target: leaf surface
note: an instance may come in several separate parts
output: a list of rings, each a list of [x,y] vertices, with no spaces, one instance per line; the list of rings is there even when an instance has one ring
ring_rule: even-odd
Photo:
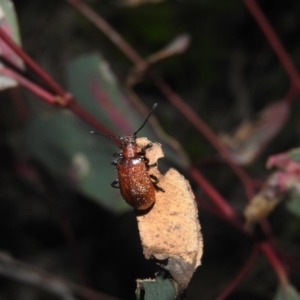
[[[9,0],[0,0],[0,26],[11,39],[19,45],[21,44],[20,41],[19,30],[16,16],[14,8],[13,2]],[[7,46],[5,42],[0,38],[0,50],[1,56],[5,59],[10,63],[20,69],[24,69],[24,65],[22,60],[15,53],[11,48]],[[1,74],[1,70],[6,66],[0,61],[0,90],[4,90],[8,88],[14,87],[18,85],[17,81],[5,75]]]
[[[300,300],[300,295],[296,289],[290,284],[289,283],[284,291],[283,291],[281,287],[279,287],[276,294],[274,298],[274,300]]]
[[[151,168],[150,173],[156,176],[159,180],[159,184],[166,192],[156,191],[156,201],[153,207],[145,212],[136,211],[137,215],[138,226],[144,254],[147,259],[154,258],[161,267],[169,272],[174,281],[178,296],[187,288],[188,284],[192,277],[195,270],[200,264],[201,259],[203,252],[203,243],[198,216],[198,212],[193,193],[189,183],[178,171],[172,168],[162,175],[157,168]],[[147,151],[146,156],[149,160],[150,164],[156,162],[163,154],[161,147],[158,143],[154,143],[152,147]],[[144,137],[137,140],[138,145],[147,145],[150,141]]]

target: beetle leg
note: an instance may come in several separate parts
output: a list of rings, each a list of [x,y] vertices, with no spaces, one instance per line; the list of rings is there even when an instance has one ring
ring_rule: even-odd
[[[138,154],[142,156],[145,156],[146,152],[146,150],[152,147],[153,145],[153,143],[150,143],[141,148],[141,150]]]
[[[111,184],[112,187],[115,188],[119,188],[119,179],[115,179],[117,180],[114,180]]]
[[[141,149],[144,151],[145,151],[153,146],[153,143],[150,143],[146,145]]]
[[[145,163],[148,168],[149,160],[147,157],[143,156],[141,156],[142,159]]]
[[[118,153],[114,153],[113,156],[114,157],[122,157],[123,156],[122,152]]]
[[[150,173],[150,178],[153,179],[153,183],[156,184],[160,181],[158,179],[155,175],[151,174]]]
[[[149,168],[156,167],[158,164],[157,163],[149,164],[147,162],[147,167]]]
[[[149,164],[149,159],[146,157],[142,156],[143,161],[145,162],[146,166],[148,169],[154,167],[156,167],[158,164],[157,163]]]
[[[156,189],[162,191],[160,192],[165,192],[165,190],[161,187],[156,184],[159,182],[158,178],[154,175],[150,174],[150,177],[153,181],[153,183]]]
[[[148,169],[154,167],[156,167],[158,164],[157,163],[149,164],[149,159],[146,157],[145,156],[146,152],[144,151],[152,147],[154,145],[151,143],[147,144],[149,145],[144,146],[138,154],[140,156],[141,156],[146,165]]]
[[[111,162],[112,165],[117,166],[118,160],[114,160],[116,161]]]

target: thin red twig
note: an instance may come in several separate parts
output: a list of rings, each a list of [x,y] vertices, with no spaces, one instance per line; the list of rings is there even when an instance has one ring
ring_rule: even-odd
[[[66,93],[62,87],[55,81],[53,80],[51,76],[44,71],[35,61],[30,58],[28,54],[11,39],[1,27],[0,30],[0,37],[19,57],[23,59],[23,60],[27,65],[29,67],[40,77],[52,88],[54,92],[63,97],[64,97]]]
[[[15,79],[18,82],[34,94],[44,100],[50,104],[60,104],[69,108],[74,113],[79,117],[86,122],[91,125],[91,129],[96,129],[100,131],[109,135],[114,135],[114,133],[105,127],[99,120],[94,117],[86,110],[77,103],[74,99],[71,101],[66,101],[65,98],[61,98],[57,96],[50,93],[37,84],[31,81],[25,77],[14,71],[5,67],[1,68],[1,73]],[[65,97],[70,94],[65,93]],[[115,141],[116,143],[119,141]]]
[[[286,264],[288,264],[291,268],[300,270],[300,259],[298,258],[293,257],[291,254],[283,252],[284,251],[279,250],[279,252],[277,249],[277,253],[282,257]]]
[[[198,206],[202,209],[202,208],[206,211],[218,218],[221,219],[228,221],[226,220],[228,220],[226,216],[224,216],[222,212],[217,208],[210,203],[207,202],[198,196],[197,197],[196,195],[195,200]]]
[[[253,236],[251,232],[247,231],[247,233],[244,229],[244,226],[238,220],[234,219],[230,219],[222,213],[218,207],[218,209],[197,196],[196,195],[195,200],[201,211],[202,209],[211,214],[217,218],[233,226],[234,228],[248,236],[249,238],[253,238]]]
[[[250,254],[247,260],[244,265],[239,271],[237,275],[234,278],[227,286],[227,287],[223,289],[221,293],[217,296],[215,300],[221,300],[226,299],[228,295],[232,293],[232,292],[239,284],[245,277],[253,265],[258,256],[259,251],[259,247],[256,245],[254,245]]]
[[[109,130],[87,111],[77,103],[72,95],[66,91],[45,71],[31,58],[0,28],[0,37],[7,45],[11,47],[13,51],[23,59],[33,71],[45,81],[57,94],[56,96],[52,94],[36,83],[33,82],[19,73],[7,67],[3,67],[1,70],[1,73],[15,79],[26,88],[33,93],[42,99],[51,104],[55,104],[60,105],[63,107],[67,107],[75,113],[79,117],[91,125],[93,129],[96,129],[102,132],[111,135],[115,134]]]
[[[74,113],[79,117],[86,122],[91,125],[92,129],[95,129],[103,133],[110,135],[115,135],[115,133],[110,130],[97,119],[93,116],[86,110],[75,101],[72,101],[68,103],[67,107]],[[118,144],[119,144],[119,141],[112,139],[114,141]]]
[[[233,161],[228,151],[220,142],[218,138],[208,125],[186,104],[180,96],[176,93],[161,79],[156,77],[154,80],[155,84],[159,87],[162,92],[177,109],[198,129],[211,144],[220,154],[236,174],[243,184],[245,189],[246,194],[249,200],[254,196],[254,188],[252,180],[244,170]]]
[[[273,269],[276,273],[281,286],[283,290],[284,291],[288,282],[287,276],[284,268],[281,261],[278,257],[270,243],[266,242],[263,242],[259,244],[260,249],[269,261]]]
[[[2,74],[14,79],[20,84],[24,86],[26,88],[31,92],[42,99],[51,104],[54,104],[56,101],[56,97],[37,84],[28,79],[20,74],[21,73],[16,72],[13,70],[6,67],[1,67],[1,72]]]
[[[283,98],[286,102],[290,103],[294,100],[297,95],[299,91],[296,86],[292,83],[291,84],[288,90]]]
[[[117,32],[102,18],[91,8],[87,4],[80,0],[65,0],[73,6],[79,11],[99,29],[106,34],[111,41],[119,48],[122,49],[123,53],[132,61],[137,65],[140,65],[146,63],[143,59],[118,32]]]
[[[273,231],[271,226],[267,219],[264,219],[260,221],[260,225],[263,231],[266,238],[272,245],[276,245],[276,238]]]
[[[278,57],[279,60],[289,76],[292,83],[300,90],[300,75],[295,66],[288,53],[281,42],[268,20],[265,16],[255,0],[244,0],[245,4],[255,19],[260,28],[264,34],[269,43]]]
[[[230,219],[237,219],[236,213],[223,197],[219,193],[204,177],[197,169],[192,167],[189,171],[194,180],[198,183],[215,204],[222,212],[222,213]]]

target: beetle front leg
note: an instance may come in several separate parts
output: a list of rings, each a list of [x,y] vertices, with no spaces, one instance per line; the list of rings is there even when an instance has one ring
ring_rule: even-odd
[[[119,189],[120,188],[119,185],[119,179],[117,179],[115,180],[111,183],[111,185],[114,189],[115,188]]]
[[[114,157],[122,157],[123,156],[122,152],[118,153],[114,153],[113,156]]]
[[[150,143],[148,144],[142,148],[141,147],[141,152],[140,150],[139,155],[143,157],[143,159],[145,162],[148,169],[154,167],[155,167],[159,164],[155,163],[149,164],[149,160],[146,156],[145,158],[146,152],[146,150],[151,148],[153,145],[153,143]]]
[[[141,149],[144,151],[145,151],[153,146],[153,143],[150,143],[146,145]]]
[[[159,191],[164,192],[166,191],[161,187],[156,184],[159,182],[159,181],[157,177],[155,175],[151,174],[150,173],[150,177],[153,181],[153,184],[157,190],[161,190]]]
[[[141,148],[141,150],[138,154],[140,155],[145,156],[146,152],[146,150],[152,147],[153,145],[153,143],[150,143]]]

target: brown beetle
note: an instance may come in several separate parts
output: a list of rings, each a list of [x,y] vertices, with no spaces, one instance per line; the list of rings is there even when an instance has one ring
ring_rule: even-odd
[[[136,143],[137,133],[144,127],[157,105],[155,103],[150,112],[145,120],[138,130],[134,132],[132,136],[112,136],[92,131],[91,133],[98,134],[104,136],[121,140],[120,148],[122,149],[122,153],[116,153],[112,156],[119,158],[111,163],[115,165],[118,172],[118,179],[114,180],[111,185],[115,188],[119,188],[122,196],[127,203],[137,210],[144,210],[149,208],[155,203],[155,189],[164,192],[164,189],[157,185],[158,183],[158,178],[148,172],[149,168],[157,166],[157,163],[149,164],[149,160],[145,156],[147,148],[148,150],[154,144],[150,143],[142,148],[139,148]]]

